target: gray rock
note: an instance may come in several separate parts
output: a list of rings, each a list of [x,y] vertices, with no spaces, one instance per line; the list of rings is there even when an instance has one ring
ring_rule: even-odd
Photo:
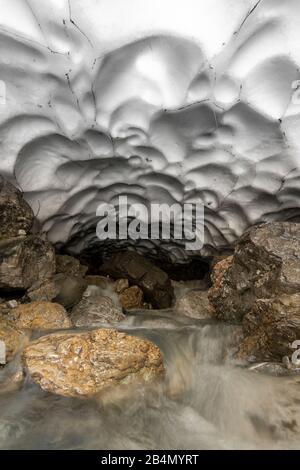
[[[210,318],[214,316],[214,309],[209,300],[207,291],[199,290],[195,289],[187,292],[180,298],[176,301],[175,306],[175,310],[184,315],[191,318],[198,319],[205,319]]]
[[[0,175],[0,240],[4,238],[10,238],[29,233],[33,224],[34,215],[32,209],[24,199],[22,193],[15,187]]]
[[[300,223],[278,222],[253,227],[240,239],[236,246],[234,255],[218,263],[214,268],[213,280],[214,284],[209,293],[210,300],[214,307],[219,318],[224,320],[236,322],[242,320],[245,314],[249,312],[257,299],[269,299],[281,294],[292,294],[300,292]],[[220,270],[221,263],[225,268]]]
[[[51,244],[39,237],[34,235],[29,236],[0,240],[0,289],[12,290],[13,289],[28,289],[37,281],[41,282],[52,277],[55,271],[55,257],[54,250]]]
[[[99,326],[106,323],[112,324],[117,323],[125,319],[125,315],[122,313],[122,309],[114,304],[110,298],[105,296],[94,296],[90,297],[85,297],[72,309],[71,318],[73,324],[77,327],[86,327]]]

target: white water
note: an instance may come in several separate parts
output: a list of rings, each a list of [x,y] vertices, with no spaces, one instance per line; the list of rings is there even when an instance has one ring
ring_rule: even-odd
[[[164,353],[167,375],[163,384],[133,391],[131,398],[124,398],[112,403],[105,403],[95,400],[85,401],[65,398],[46,393],[27,379],[22,390],[0,395],[0,448],[6,449],[191,449],[300,448],[299,432],[300,414],[299,386],[300,379],[295,378],[273,377],[253,372],[234,364],[230,358],[230,344],[237,328],[231,326],[204,322],[193,323],[178,317],[172,311],[156,312],[142,311],[128,317],[122,328],[131,333],[149,338],[157,343]]]

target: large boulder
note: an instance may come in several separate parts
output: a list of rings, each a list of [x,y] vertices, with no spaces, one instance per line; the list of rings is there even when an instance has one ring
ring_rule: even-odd
[[[51,244],[38,236],[30,235],[0,240],[0,289],[12,290],[13,289],[27,289],[32,286],[35,282],[50,279],[55,271],[55,255],[54,250]]]
[[[83,397],[89,397],[102,392],[109,387],[120,385],[128,385],[149,382],[161,377],[164,373],[163,360],[159,348],[149,341],[109,329],[99,329],[78,334],[66,333],[56,333],[45,336],[31,343],[24,351],[23,358],[29,373],[34,381],[38,383],[44,390],[64,396]]]
[[[146,301],[150,302],[155,308],[167,308],[172,305],[173,297],[173,288],[167,274],[159,268],[154,265],[153,263],[137,253],[132,251],[125,252],[121,252],[114,255],[102,266],[102,271],[116,279],[123,278],[128,279],[131,284],[137,285],[143,290]]]
[[[256,361],[282,360],[284,356],[291,357],[294,351],[291,346],[293,342],[300,339],[300,293],[291,295],[289,294],[283,294],[275,298],[269,299],[260,299],[255,302],[250,312],[244,317],[243,324],[243,330],[245,337],[239,347],[238,358],[249,359]]]
[[[213,285],[209,293],[209,298],[215,309],[218,317],[224,320],[238,322],[249,312],[257,299],[269,299],[281,294],[292,294],[300,292],[300,223],[278,222],[253,227],[240,239],[235,248],[234,255],[220,262],[214,267],[213,280]]]
[[[18,328],[36,330],[44,330],[57,329],[70,328],[72,325],[71,321],[64,307],[58,304],[44,301],[37,301],[25,304],[22,304],[11,310],[7,316],[14,324]]]
[[[72,322],[76,327],[95,327],[107,323],[111,324],[120,322],[125,319],[125,317],[120,307],[116,306],[110,298],[106,296],[93,296],[89,297],[84,297],[72,310],[71,316]]]
[[[32,209],[24,199],[22,192],[15,187],[0,175],[0,239],[16,237],[16,236],[29,233],[33,224],[34,215]]]

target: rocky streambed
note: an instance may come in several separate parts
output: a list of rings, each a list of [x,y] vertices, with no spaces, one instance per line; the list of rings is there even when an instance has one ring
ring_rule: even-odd
[[[113,255],[95,272],[72,256],[58,254],[43,234],[35,232],[33,213],[18,190],[4,179],[0,180],[0,196],[0,449],[183,449],[300,448],[300,379],[297,355],[297,342],[300,338],[300,224],[286,222],[263,224],[252,228],[234,245],[231,256],[219,256],[211,260],[211,272],[207,278],[176,282],[154,263],[133,251],[121,251]]]

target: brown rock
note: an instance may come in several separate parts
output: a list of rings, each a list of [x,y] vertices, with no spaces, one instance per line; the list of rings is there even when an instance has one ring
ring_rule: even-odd
[[[62,273],[71,277],[84,277],[88,269],[88,267],[81,264],[79,260],[71,256],[67,255],[56,255],[56,273]]]
[[[9,362],[22,348],[27,341],[28,340],[28,336],[14,325],[14,323],[3,317],[0,317],[0,341],[5,343],[5,357],[3,362]]]
[[[284,294],[273,299],[260,299],[255,302],[250,312],[244,317],[243,324],[243,329],[245,338],[241,344],[237,356],[239,358],[261,361],[278,360],[282,360],[284,356],[292,356],[294,350],[290,347],[294,341],[300,339],[300,293],[292,295]]]
[[[233,256],[215,266],[213,277],[214,284],[209,293],[209,298],[216,310],[218,317],[228,321],[241,321],[245,314],[249,312],[257,299],[264,299],[271,298],[281,294],[293,294],[300,291],[300,224],[285,222],[277,222],[253,227],[238,242]]]
[[[130,288],[129,287],[129,283],[128,279],[119,279],[115,281],[115,285],[114,286],[116,293],[120,294],[121,293],[126,289]]]
[[[116,306],[110,298],[105,296],[92,296],[90,297],[84,297],[72,310],[71,316],[72,322],[76,327],[86,327],[99,326],[106,323],[110,324],[119,322],[125,319],[125,317],[120,307]]]
[[[119,295],[119,299],[121,304],[124,309],[128,310],[136,308],[141,308],[144,306],[143,297],[143,291],[137,286],[133,286],[121,291],[123,292]]]
[[[24,200],[23,195],[20,191],[0,175],[0,239],[16,237],[21,234],[25,235],[30,231],[33,224],[34,215],[32,210],[26,201]]]
[[[42,282],[43,280],[50,279],[55,271],[55,257],[54,250],[50,243],[37,236],[33,235],[32,236],[12,238],[0,241],[0,289],[27,289],[33,285],[37,281]]]
[[[59,294],[60,290],[59,285],[52,279],[47,279],[41,282],[39,281],[35,283],[28,289],[27,294],[28,299],[32,301],[52,301]]]
[[[63,274],[57,274],[53,279],[58,290],[58,294],[53,300],[68,309],[72,307],[78,303],[82,298],[84,292],[87,286],[87,282],[85,279],[78,277],[73,277]]]
[[[41,301],[37,301],[20,305],[11,311],[8,315],[9,320],[11,320],[17,328],[43,330],[67,328],[71,328],[72,324],[65,309],[60,304]]]
[[[92,331],[76,334],[57,333],[45,336],[31,343],[25,350],[23,355],[25,364],[33,380],[39,384],[44,390],[64,396],[87,397],[103,392],[109,387],[123,384],[128,385],[149,382],[161,377],[164,371],[162,356],[158,347],[148,341],[109,329],[100,329]]]
[[[144,257],[133,251],[117,253],[102,266],[102,271],[116,279],[120,278],[124,278],[128,279],[130,283],[138,286],[143,290],[146,301],[149,301],[156,308],[167,308],[172,305],[173,297],[173,289],[167,274]]]
[[[191,290],[183,295],[183,296],[176,301],[175,308],[177,311],[191,318],[198,319],[203,319],[210,318],[214,316],[214,309],[210,302],[208,298],[208,291],[196,290]]]

